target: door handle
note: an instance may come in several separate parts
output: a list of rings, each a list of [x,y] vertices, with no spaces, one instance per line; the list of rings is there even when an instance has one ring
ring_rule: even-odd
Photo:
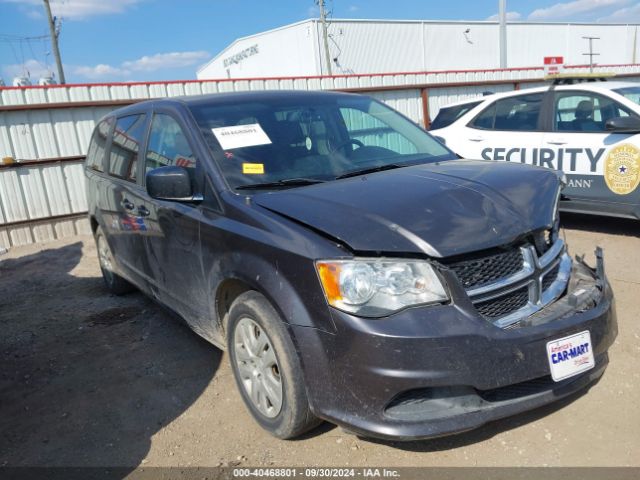
[[[150,215],[150,211],[143,205],[140,205],[138,208],[138,212],[139,216],[145,217]]]
[[[563,139],[557,138],[559,139],[551,139],[547,141],[548,144],[555,145],[565,145],[567,142]]]
[[[127,210],[131,211],[135,209],[135,205],[127,199],[126,198],[122,200],[121,205]]]
[[[478,136],[476,137],[471,137],[470,136],[469,141],[478,142],[484,141],[486,139],[483,137]]]

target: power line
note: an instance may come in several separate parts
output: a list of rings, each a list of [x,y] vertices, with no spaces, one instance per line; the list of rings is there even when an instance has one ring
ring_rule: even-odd
[[[29,36],[24,36],[9,34],[0,34],[0,42],[10,43],[15,42],[35,43],[43,40],[44,39],[49,39],[51,35]]]

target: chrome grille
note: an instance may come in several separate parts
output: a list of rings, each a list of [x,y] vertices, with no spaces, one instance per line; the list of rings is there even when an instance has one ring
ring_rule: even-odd
[[[449,265],[464,287],[478,313],[487,320],[502,328],[506,328],[533,314],[560,297],[566,288],[570,274],[572,261],[566,252],[563,240],[559,239],[539,257],[535,247],[529,244],[511,250],[485,256],[478,259],[453,263]],[[494,266],[494,262],[503,261],[507,264],[503,267]],[[503,276],[496,276],[496,272],[502,272]]]
[[[543,276],[542,285],[542,290],[543,292],[549,289],[550,287],[556,279],[558,275],[560,268],[560,263],[558,263]]]
[[[465,289],[480,287],[491,283],[503,278],[508,277],[520,271],[523,267],[523,256],[520,248],[513,248],[509,250],[492,254],[475,259],[459,261],[448,265],[455,272]]]
[[[529,300],[529,287],[525,286],[517,290],[490,300],[474,304],[477,311],[484,317],[488,319],[495,319],[503,317],[517,310],[526,306]]]

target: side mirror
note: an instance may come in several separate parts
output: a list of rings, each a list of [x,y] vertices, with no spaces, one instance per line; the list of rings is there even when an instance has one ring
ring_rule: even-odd
[[[612,133],[640,133],[640,119],[636,117],[628,116],[626,117],[615,117],[608,120],[605,124],[605,129]]]
[[[153,198],[163,200],[178,201],[187,202],[200,200],[194,197],[192,189],[191,180],[188,172],[185,168],[174,166],[164,166],[149,171],[146,175],[146,188],[149,195]]]

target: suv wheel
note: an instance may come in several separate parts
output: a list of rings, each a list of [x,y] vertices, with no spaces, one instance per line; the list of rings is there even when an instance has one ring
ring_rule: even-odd
[[[113,257],[108,243],[101,227],[98,227],[95,236],[99,261],[104,282],[109,291],[117,295],[122,295],[130,292],[134,290],[134,287],[126,280],[113,272]]]
[[[228,348],[232,370],[243,400],[253,416],[262,427],[278,438],[286,439],[298,436],[321,423],[310,410],[300,364],[294,346],[282,320],[264,296],[253,290],[239,296],[230,307],[228,330]]]

